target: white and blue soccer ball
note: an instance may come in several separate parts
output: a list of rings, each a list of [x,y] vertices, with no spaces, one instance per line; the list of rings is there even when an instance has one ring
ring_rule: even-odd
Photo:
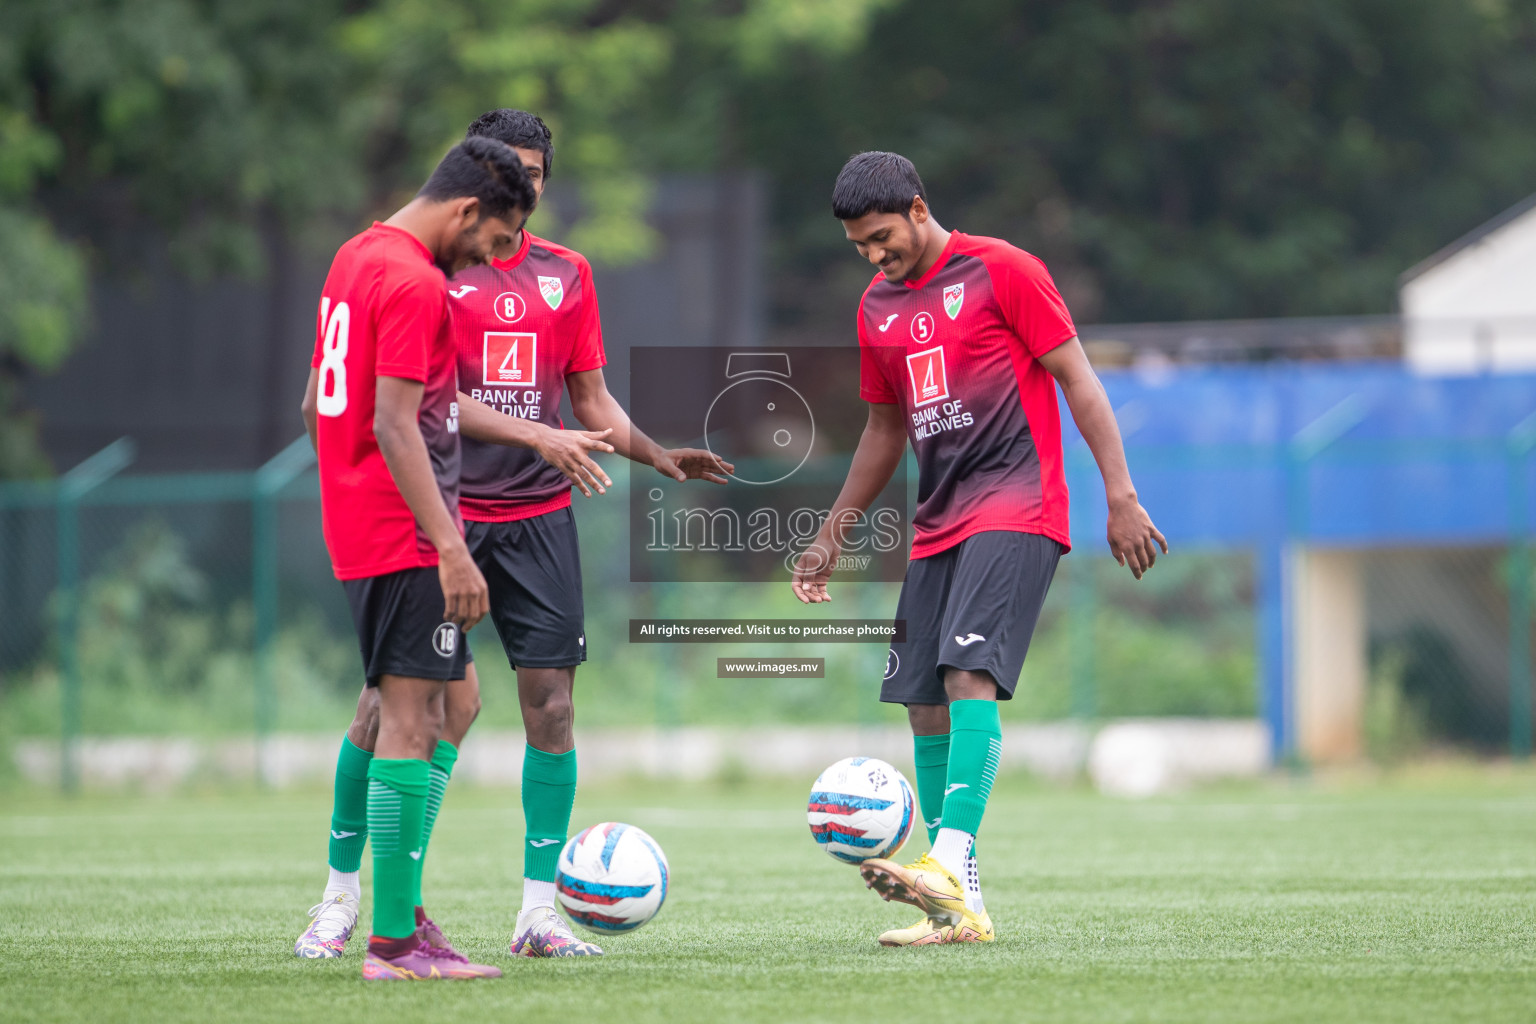
[[[872,858],[888,858],[898,852],[911,835],[916,817],[916,803],[913,791],[904,776],[890,764],[875,758],[851,757],[837,762],[825,770],[813,784],[808,803],[807,818],[813,838],[829,855],[843,862],[857,864]]]
[[[557,898],[573,922],[599,933],[619,933],[634,930],[654,918],[666,898],[669,876],[668,862],[658,843],[643,830],[623,823],[607,822],[589,827],[566,842],[558,861],[556,879]]]

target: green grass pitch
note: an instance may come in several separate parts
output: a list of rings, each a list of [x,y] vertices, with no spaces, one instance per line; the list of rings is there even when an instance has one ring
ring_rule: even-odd
[[[427,906],[466,954],[504,966],[504,980],[472,983],[363,984],[357,940],[341,962],[297,962],[290,949],[321,886],[328,797],[323,792],[84,798],[71,802],[32,793],[0,802],[0,1021],[578,1021],[1060,1021],[1531,1021],[1536,1014],[1536,775],[1468,771],[1373,784],[1274,783],[1129,803],[1001,779],[980,842],[983,882],[1000,937],[994,946],[885,950],[873,941],[882,928],[910,923],[910,908],[879,903],[851,870],[820,853],[804,828],[802,786],[640,785],[589,787],[579,795],[575,825],[616,818],[644,826],[664,844],[673,868],[672,892],[659,918],[636,934],[606,940],[609,956],[593,962],[511,962],[505,951],[519,893],[521,817],[515,792],[452,787],[429,855]]]

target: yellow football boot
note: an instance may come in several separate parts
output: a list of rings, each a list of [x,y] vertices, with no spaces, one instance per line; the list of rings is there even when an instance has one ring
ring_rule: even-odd
[[[984,909],[978,914],[965,911],[960,922],[954,925],[946,924],[931,917],[926,917],[908,928],[891,930],[881,934],[878,941],[882,946],[895,947],[942,944],[992,942],[996,937],[995,929],[988,913]]]
[[[894,900],[914,905],[942,925],[959,925],[966,911],[963,886],[955,876],[929,854],[925,853],[917,860],[905,866],[880,858],[866,860],[860,866],[860,873],[867,886],[888,901]]]
[[[930,917],[925,916],[911,927],[888,930],[879,936],[878,941],[882,946],[897,947],[926,943],[933,941],[930,937],[936,935],[943,929],[948,927]]]
[[[959,923],[942,927],[937,934],[918,940],[917,944],[962,943],[993,942],[996,938],[995,929],[987,911],[983,908],[979,914],[965,910]]]

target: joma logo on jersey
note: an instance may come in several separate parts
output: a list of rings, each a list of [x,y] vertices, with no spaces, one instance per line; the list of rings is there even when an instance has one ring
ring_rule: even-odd
[[[937,347],[906,356],[913,395],[914,408],[949,398],[943,347]]]
[[[505,385],[512,384],[537,388],[536,371],[536,333],[494,332],[489,331],[484,333],[483,368],[483,383],[490,385]]]

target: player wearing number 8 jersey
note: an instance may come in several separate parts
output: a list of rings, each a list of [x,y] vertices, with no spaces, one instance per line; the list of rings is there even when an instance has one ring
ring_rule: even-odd
[[[577,783],[571,704],[575,669],[586,658],[580,562],[570,493],[573,481],[589,496],[610,481],[588,454],[614,450],[673,479],[705,478],[721,484],[732,466],[695,449],[663,449],[631,424],[602,381],[604,354],[591,270],[581,255],[521,230],[487,263],[457,273],[448,292],[449,344],[457,351],[464,469],[460,487],[469,551],[487,580],[492,622],[514,667],[528,744],[524,752],[522,798],[525,821],[522,906],[513,928],[512,953],[530,957],[594,956],[602,950],[577,939],[555,911],[555,864],[568,828]],[[370,826],[360,810],[379,725],[379,693],[365,687],[338,756],[328,856],[329,881],[294,952],[303,958],[341,957],[355,919],[361,857]],[[478,686],[473,666],[446,693],[442,734],[431,756],[423,831],[422,860],[461,743],[480,709]],[[491,110],[469,127],[469,136],[507,146],[528,174],[536,200],[551,169],[554,146],[544,121],[522,110]],[[418,903],[418,932],[435,950],[452,950],[447,940]],[[564,430],[557,411],[567,390],[576,415],[591,431]]]
[[[470,139],[451,150],[410,205],[346,243],[336,256],[322,292],[315,354],[303,404],[305,423],[319,456],[323,526],[335,573],[347,591],[369,687],[379,690],[378,754],[367,768],[366,816],[374,847],[374,923],[362,974],[369,980],[495,977],[501,973],[433,945],[419,933],[413,910],[418,904],[429,759],[437,743],[446,682],[465,679],[468,657],[463,635],[486,611],[486,584],[465,546],[458,509],[459,446],[456,359],[447,326],[446,275],[485,261],[496,247],[510,242],[534,202],[522,165],[500,143]],[[360,891],[338,895],[338,906],[350,900],[352,920]]]
[[[1138,502],[1108,399],[1087,361],[1065,304],[1041,261],[1001,240],[946,231],[932,218],[922,183],[910,161],[896,154],[869,151],[849,160],[834,186],[833,211],[861,255],[880,269],[860,303],[861,394],[870,414],[846,483],[817,538],[797,563],[793,590],[804,603],[824,602],[845,529],[888,483],[910,440],[920,468],[911,560],[895,615],[906,623],[905,640],[892,646],[880,699],[906,705],[913,734],[918,797],[933,849],[908,866],[874,858],[860,866],[865,883],[884,897],[920,906],[924,920],[880,936],[885,946],[989,941],[996,936],[980,892],[973,846],[999,763],[1001,736],[997,702],[1011,698],[1058,559],[1071,545],[1056,388],[1060,386],[1105,479],[1110,551],[1139,578],[1167,545]]]

